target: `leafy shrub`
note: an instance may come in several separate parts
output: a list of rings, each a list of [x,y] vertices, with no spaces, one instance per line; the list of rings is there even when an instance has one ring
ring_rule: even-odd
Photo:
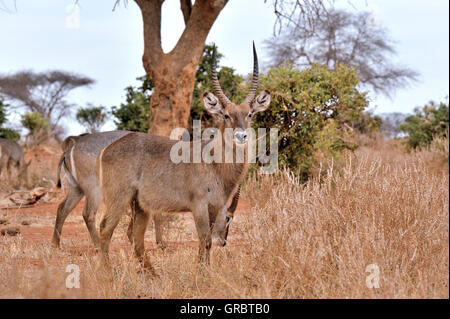
[[[406,118],[404,123],[399,127],[402,131],[408,134],[407,142],[406,142],[408,149],[415,149],[429,146],[435,137],[447,137],[449,130],[449,108],[448,103],[446,104],[442,102],[437,106],[435,102],[431,101],[428,104],[421,108],[415,108],[415,114]]]
[[[356,145],[350,138],[353,131],[352,125],[359,120],[363,111],[368,104],[366,93],[360,93],[356,87],[359,82],[355,70],[341,65],[337,66],[336,71],[332,71],[323,65],[314,64],[312,67],[300,70],[284,66],[269,70],[268,75],[261,78],[261,86],[270,91],[272,99],[270,108],[255,117],[255,126],[279,129],[279,163],[287,166],[304,180],[308,177],[311,167],[313,153],[317,151],[334,156],[344,148],[354,149]]]

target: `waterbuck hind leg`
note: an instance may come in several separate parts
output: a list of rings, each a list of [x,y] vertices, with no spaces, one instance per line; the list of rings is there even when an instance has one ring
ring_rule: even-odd
[[[100,194],[94,193],[86,194],[86,202],[85,207],[83,213],[83,218],[85,222],[96,250],[98,250],[100,246],[100,241],[98,232],[95,226],[95,219],[96,213],[98,209],[100,200]]]
[[[52,243],[55,247],[59,247],[60,243],[60,239],[63,225],[68,215],[72,211],[82,198],[84,194],[81,189],[77,186],[71,186],[65,199],[58,205],[56,220],[53,234]]]
[[[167,247],[163,239],[162,232],[163,234],[163,228],[164,216],[160,214],[153,214],[153,218],[155,233],[156,244],[160,249],[165,250]],[[134,198],[131,204],[131,216],[129,225],[127,229],[127,236],[129,240],[130,243],[133,244],[134,239],[133,235],[133,231],[135,219],[136,209],[140,209],[141,208],[137,207],[137,202]]]
[[[100,224],[100,248],[102,257],[102,261],[107,267],[109,264],[109,249],[110,243],[113,233],[119,222],[124,207],[116,206],[111,208],[107,208],[107,209]]]
[[[193,214],[196,227],[199,239],[199,250],[198,261],[200,264],[209,265],[210,259],[210,251],[212,242],[211,237],[211,230],[208,210],[207,205],[197,205],[197,207],[193,210]]]
[[[130,204],[132,200],[134,190],[128,189],[128,192],[121,192],[114,188],[115,185],[111,185],[114,187],[104,189],[104,200],[106,205],[105,209],[106,209],[100,224],[100,246],[102,263],[109,268],[109,246],[113,233],[119,222],[122,215],[125,214],[127,208]],[[120,196],[115,195],[120,193]]]

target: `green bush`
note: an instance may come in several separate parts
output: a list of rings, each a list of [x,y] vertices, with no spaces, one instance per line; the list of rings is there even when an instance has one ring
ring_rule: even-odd
[[[344,148],[352,148],[357,147],[350,137],[353,131],[352,124],[359,120],[363,111],[369,105],[365,93],[360,93],[356,87],[359,82],[355,70],[344,66],[337,66],[336,71],[332,71],[323,65],[314,64],[312,67],[302,70],[284,66],[269,70],[267,76],[261,76],[261,86],[270,91],[272,100],[269,109],[255,116],[255,127],[278,128],[279,132],[279,161],[281,165],[287,166],[305,180],[309,175],[313,159],[313,154],[319,151],[328,156],[334,156]]]
[[[415,114],[406,118],[404,123],[399,128],[408,135],[406,144],[408,149],[415,149],[429,146],[435,137],[447,137],[449,130],[449,108],[448,103],[446,104],[442,102],[438,105],[431,100],[428,104],[421,108],[417,108],[414,110]]]

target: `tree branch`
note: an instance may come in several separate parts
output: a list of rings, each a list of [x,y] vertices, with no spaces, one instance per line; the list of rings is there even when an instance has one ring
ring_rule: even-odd
[[[134,0],[140,8],[142,13],[144,30],[144,48],[143,63],[146,70],[147,74],[151,73],[150,64],[156,65],[161,59],[163,55],[163,52],[161,44],[161,11],[163,0]]]
[[[192,4],[191,0],[180,0],[181,7],[181,11],[182,11],[185,24],[186,26],[188,23],[189,19],[191,15],[192,9]]]
[[[229,0],[196,0],[193,6],[190,17],[182,34],[177,44],[171,53],[175,55],[177,59],[183,60],[185,64],[192,60],[193,56],[196,60],[200,60],[206,38],[214,22],[221,11],[225,6]],[[190,52],[190,54],[186,54],[186,52]],[[199,61],[195,61],[197,65]]]

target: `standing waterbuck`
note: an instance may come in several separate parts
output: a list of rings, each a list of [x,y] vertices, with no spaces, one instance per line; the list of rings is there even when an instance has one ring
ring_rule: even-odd
[[[177,163],[171,159],[171,150],[179,142],[193,154],[198,150],[196,142],[201,143],[201,148],[207,145],[204,141],[177,141],[161,136],[139,133],[130,133],[119,139],[104,149],[100,154],[97,161],[99,179],[101,183],[106,210],[100,225],[100,245],[103,263],[108,266],[109,260],[108,255],[110,242],[114,231],[122,215],[131,202],[135,203],[135,216],[133,233],[135,254],[143,266],[153,271],[151,264],[145,253],[144,246],[144,235],[150,215],[155,212],[173,212],[192,211],[199,239],[199,262],[209,264],[211,242],[223,246],[231,218],[226,213],[227,208],[248,170],[247,144],[249,136],[246,130],[250,128],[252,116],[257,112],[263,111],[270,105],[270,93],[264,90],[255,98],[258,82],[258,63],[256,51],[253,44],[254,67],[251,88],[245,100],[240,104],[233,103],[225,95],[220,86],[215,68],[215,54],[212,63],[212,81],[214,94],[206,92],[203,97],[204,107],[211,114],[222,119],[219,128],[219,138],[213,140],[225,156],[226,145],[236,151],[240,149],[245,155],[245,160],[225,163],[222,155],[220,161],[194,163],[190,160]],[[231,141],[225,141],[224,131],[233,131]]]
[[[98,232],[95,226],[95,218],[101,199],[101,187],[96,174],[96,160],[99,153],[106,147],[115,141],[124,136],[131,133],[130,131],[112,131],[107,132],[88,134],[83,134],[79,136],[70,136],[63,141],[62,145],[63,153],[60,159],[57,172],[58,180],[57,186],[61,188],[61,169],[63,165],[68,183],[68,191],[66,197],[58,206],[56,220],[53,234],[52,243],[54,246],[59,247],[63,225],[66,218],[84,196],[86,197],[86,201],[83,213],[83,218],[88,229],[95,248],[99,248],[99,239]],[[161,216],[154,214],[154,222],[157,245],[164,250],[165,246],[163,241],[161,232],[162,224]],[[128,231],[128,238],[132,241],[133,214],[132,210],[132,217]]]
[[[27,187],[29,186],[28,168],[31,163],[31,159],[28,163],[25,162],[24,157],[24,153],[22,147],[17,143],[8,139],[0,138],[0,176],[5,167],[7,172],[8,178],[8,183],[12,182],[11,181],[12,169],[14,167],[16,171],[18,183],[21,184],[21,180],[24,179]]]

